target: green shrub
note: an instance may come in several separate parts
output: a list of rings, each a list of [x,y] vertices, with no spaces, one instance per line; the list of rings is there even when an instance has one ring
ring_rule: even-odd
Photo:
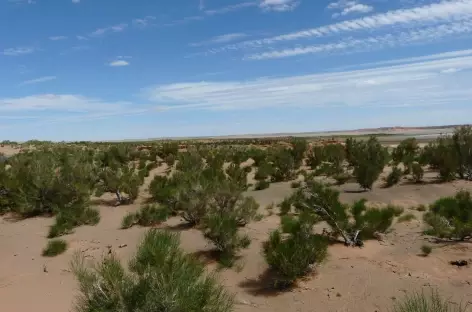
[[[73,271],[79,282],[80,294],[76,301],[75,311],[85,312],[100,311],[106,312],[123,311],[168,311],[191,312],[203,311],[214,312],[230,312],[233,308],[233,297],[227,293],[223,286],[218,283],[215,276],[206,274],[204,265],[184,254],[179,247],[179,238],[177,234],[152,230],[147,232],[137,251],[136,256],[129,262],[130,272],[124,269],[118,259],[112,255],[105,258],[101,262],[90,268],[85,265],[84,259],[77,255],[71,265]]]
[[[292,146],[291,153],[295,163],[294,166],[296,167],[300,167],[304,158],[308,146],[308,142],[305,140],[307,139],[299,138],[292,138],[291,142],[290,142]]]
[[[386,178],[386,186],[389,187],[399,183],[403,173],[401,169],[397,167],[393,167],[391,172]]]
[[[393,308],[392,312],[466,312],[466,307],[459,306],[455,306],[447,300],[442,298],[437,291],[432,291],[430,295],[426,295],[424,292],[420,293],[415,293],[407,295],[404,299],[396,302]]]
[[[336,185],[342,185],[346,183],[351,179],[351,175],[348,173],[347,173],[343,172],[345,173],[341,173],[333,175],[333,177],[336,181]]]
[[[292,183],[291,181],[291,185],[290,183],[291,188],[297,188],[301,186],[301,182],[299,181],[293,181]]]
[[[392,154],[392,158],[395,164],[403,163],[405,167],[405,172],[406,174],[410,173],[412,165],[414,161],[418,156],[419,146],[417,140],[414,138],[408,138],[402,141],[401,141],[399,145],[393,150]]]
[[[296,165],[295,159],[289,150],[284,148],[274,148],[270,150],[269,160],[272,165],[273,170],[272,171],[271,178],[273,182],[290,181],[294,176],[294,172]]]
[[[422,212],[427,210],[427,207],[424,205],[420,205],[415,209],[418,211]]]
[[[204,237],[213,243],[219,252],[218,259],[221,265],[226,267],[230,267],[233,265],[235,256],[240,249],[246,248],[250,245],[251,239],[246,235],[241,235],[239,232],[239,216],[235,213],[219,212],[221,213],[211,213],[203,218],[202,227],[204,230]]]
[[[263,180],[259,180],[261,181],[256,182],[255,186],[255,190],[263,190],[269,188],[270,184],[270,182]]]
[[[387,160],[387,154],[386,150],[375,137],[371,137],[368,141],[364,142],[364,141],[354,143],[356,148],[349,153],[354,153],[349,157],[355,158],[354,175],[358,183],[365,189],[372,189],[372,185],[378,178],[382,172]]]
[[[404,212],[404,208],[399,206],[395,206],[389,205],[389,207],[391,207],[393,209],[394,213],[395,216],[398,217]]]
[[[53,257],[63,253],[67,250],[68,245],[66,241],[59,239],[49,240],[47,246],[43,249],[42,254],[42,256],[47,257]]]
[[[433,235],[443,238],[456,239],[463,240],[472,235],[472,199],[470,193],[466,191],[460,191],[453,197],[445,197],[438,200],[430,206],[429,212],[424,215],[424,221],[432,228],[428,232]]]
[[[83,204],[79,204],[76,206],[72,206],[65,208],[57,214],[55,220],[55,224],[51,226],[49,231],[48,238],[52,238],[68,234],[70,234],[74,228],[84,225],[95,225],[99,223],[100,219],[100,215],[98,210],[88,207],[84,208]]]
[[[406,222],[408,222],[416,219],[416,216],[410,213],[404,215],[399,217],[397,222],[401,223]]]
[[[354,219],[354,223],[348,227],[352,228],[351,232],[359,231],[358,237],[361,239],[371,239],[375,238],[375,233],[385,233],[389,229],[392,224],[395,214],[395,208],[390,206],[386,208],[367,208],[365,199],[355,202],[351,208],[351,213]]]
[[[137,220],[136,216],[137,217],[135,213],[129,212],[122,220],[121,227],[122,229],[126,229],[130,228],[134,225],[135,225]]]
[[[267,162],[264,161],[259,164],[255,173],[255,179],[259,181],[265,180],[273,173],[273,169],[272,165]]]
[[[428,245],[422,245],[421,247],[421,251],[424,257],[428,256],[432,251],[432,247]]]
[[[422,167],[419,163],[415,162],[412,165],[412,172],[413,180],[415,183],[419,183],[423,180],[424,172],[423,168]]]
[[[308,154],[307,159],[307,164],[312,170],[316,170],[318,166],[320,166],[323,162],[325,160],[324,149],[322,146],[315,146],[313,147],[312,147]]]
[[[271,270],[275,273],[274,284],[275,288],[285,288],[294,284],[296,280],[308,274],[312,269],[314,264],[318,264],[326,258],[328,244],[325,237],[313,233],[313,228],[314,220],[307,214],[302,214],[299,218],[287,217],[283,217],[281,228],[272,232],[268,241],[264,243],[263,248],[264,256]]]

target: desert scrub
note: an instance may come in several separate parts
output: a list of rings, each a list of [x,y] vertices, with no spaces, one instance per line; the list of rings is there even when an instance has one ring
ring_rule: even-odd
[[[64,235],[70,234],[74,228],[84,225],[94,225],[98,224],[100,220],[100,216],[99,211],[93,208],[87,207],[85,209],[84,204],[80,203],[77,206],[65,207],[57,214],[55,224],[51,226],[48,234],[48,238],[52,238]]]
[[[80,293],[75,303],[75,311],[80,312],[101,311],[105,312],[126,311],[168,311],[191,312],[203,311],[214,312],[229,312],[233,310],[233,298],[217,280],[215,275],[206,274],[204,265],[186,255],[180,248],[180,240],[178,234],[155,230],[149,230],[139,245],[135,256],[129,263],[129,270],[125,269],[120,262],[113,254],[91,267],[86,266],[84,258],[78,253],[71,264],[72,270],[78,280]]]
[[[170,214],[170,212],[166,207],[162,207],[155,204],[147,204],[142,206],[138,212],[134,213],[130,213],[125,216],[122,221],[121,228],[126,229],[131,227],[136,224],[142,226],[152,226],[157,225],[167,220]]]
[[[337,180],[336,181],[336,185],[342,185],[346,183],[351,179],[351,175],[348,173],[339,173],[334,175],[333,174],[333,179]]]
[[[402,176],[402,171],[401,169],[397,167],[393,167],[391,172],[386,178],[386,186],[389,187],[398,184]]]
[[[446,299],[442,298],[437,291],[433,291],[428,295],[423,292],[419,293],[418,292],[408,295],[402,300],[396,302],[391,312],[467,312],[466,307],[462,307],[461,305],[457,306],[451,303]]]
[[[426,245],[422,245],[421,248],[422,255],[425,257],[429,255],[432,251],[432,247],[428,245],[424,244]]]
[[[270,235],[269,240],[264,243],[263,248],[263,252],[265,259],[274,275],[273,286],[279,289],[287,288],[293,285],[297,279],[307,275],[313,270],[313,265],[321,262],[326,258],[328,243],[326,238],[320,235],[313,233],[313,226],[315,221],[311,215],[304,213],[297,218],[286,216],[282,217],[282,223],[280,229],[273,231]]]
[[[42,254],[42,256],[47,257],[53,257],[63,253],[67,250],[68,245],[67,242],[61,239],[53,239],[48,242],[47,246],[43,249]]]
[[[399,223],[408,222],[414,220],[416,220],[416,216],[411,213],[410,213],[403,215],[399,217],[397,222]]]
[[[398,217],[404,212],[404,208],[402,207],[390,205],[388,207],[393,209],[394,213],[395,216]]]
[[[412,173],[413,181],[416,183],[421,183],[423,179],[424,173],[424,171],[422,167],[418,162],[414,162],[412,165]]]
[[[301,182],[299,181],[293,181],[292,183],[291,181],[291,185],[290,183],[291,188],[297,188],[301,186]]]
[[[256,191],[261,190],[263,190],[269,188],[270,184],[270,182],[263,180],[258,181],[255,185],[255,189]]]
[[[424,216],[424,221],[431,227],[425,232],[428,234],[443,238],[459,240],[464,240],[472,236],[472,201],[471,194],[466,191],[460,191],[453,197],[445,197],[438,200],[431,205],[428,212]]]

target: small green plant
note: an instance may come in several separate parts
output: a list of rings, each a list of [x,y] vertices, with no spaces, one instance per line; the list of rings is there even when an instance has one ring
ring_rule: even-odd
[[[52,238],[64,235],[70,234],[74,228],[79,226],[86,225],[95,225],[99,223],[100,219],[100,215],[98,210],[89,207],[85,208],[80,204],[76,209],[72,206],[67,209],[65,208],[56,216],[56,220],[55,224],[51,226],[49,231],[48,238]]]
[[[129,213],[123,218],[121,226],[122,229],[127,229],[135,225],[146,226],[152,226],[157,225],[167,220],[169,216],[170,212],[166,207],[162,207],[154,204],[147,204],[142,206],[138,212],[134,213]]]
[[[294,181],[292,182],[291,183],[291,188],[296,188],[300,187],[301,183],[300,181]]]
[[[129,265],[129,270],[125,269],[117,258],[112,254],[92,267],[86,266],[84,259],[80,254],[76,254],[71,264],[72,271],[78,280],[80,294],[75,302],[75,312],[97,311],[168,311],[191,312],[199,311],[218,312],[228,312],[233,311],[233,298],[217,280],[216,276],[207,274],[204,265],[184,253],[180,248],[179,236],[174,233],[155,230],[150,230],[145,235]]]
[[[404,212],[404,208],[399,206],[395,206],[389,205],[388,207],[392,209],[393,209],[394,214],[397,218],[398,217]]]
[[[255,185],[255,189],[256,191],[261,190],[263,190],[269,188],[270,184],[270,182],[263,180],[258,181]]]
[[[42,256],[47,257],[54,257],[65,252],[66,251],[68,246],[67,242],[61,239],[53,239],[55,240],[50,240],[47,245],[43,250],[42,252]]]
[[[342,185],[346,183],[351,179],[351,175],[349,173],[343,172],[345,173],[341,173],[333,175],[333,177],[336,181],[336,185]]]
[[[427,256],[432,252],[432,247],[429,245],[422,245],[421,248],[422,255],[426,257]]]
[[[418,211],[423,212],[427,210],[427,207],[424,205],[420,205],[415,209]]]
[[[407,295],[404,299],[396,302],[391,312],[466,312],[466,307],[460,306],[455,306],[447,300],[442,298],[437,291],[432,291],[430,295],[425,294],[424,292],[418,293],[418,292],[411,294]]]
[[[289,213],[291,210],[292,203],[292,199],[290,197],[284,198],[284,200],[277,205],[280,207],[280,213],[281,215],[285,215]]]
[[[401,169],[397,167],[394,167],[391,172],[386,178],[386,186],[389,187],[398,184],[403,174]]]
[[[421,183],[423,179],[424,173],[423,167],[417,162],[414,162],[412,165],[412,173],[413,181],[416,183]]]
[[[399,223],[408,222],[416,219],[416,216],[411,213],[409,213],[404,215],[403,215],[399,217],[397,222]]]
[[[274,283],[274,287],[283,289],[291,286],[295,283],[297,279],[307,275],[313,268],[313,264],[318,264],[326,258],[328,243],[325,237],[313,233],[313,225],[315,221],[313,217],[306,213],[299,216],[298,218],[286,216],[282,217],[282,224],[280,229],[276,230],[271,233],[268,241],[264,243],[263,248],[264,256],[270,268],[275,273]]]
[[[131,212],[126,215],[125,216],[122,221],[121,226],[122,229],[126,229],[130,228],[134,225],[136,224],[136,214]]]

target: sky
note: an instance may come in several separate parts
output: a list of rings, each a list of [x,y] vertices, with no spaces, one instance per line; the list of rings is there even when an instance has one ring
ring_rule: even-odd
[[[324,131],[396,126],[425,126],[472,123],[472,0],[226,0],[0,0],[0,140],[112,140],[145,138]]]

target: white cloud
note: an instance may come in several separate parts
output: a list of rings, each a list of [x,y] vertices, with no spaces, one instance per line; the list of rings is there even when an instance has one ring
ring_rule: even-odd
[[[84,36],[78,35],[76,36],[77,40],[88,40],[88,38]]]
[[[110,110],[123,110],[130,107],[132,105],[127,102],[106,102],[98,99],[90,98],[78,95],[62,94],[42,94],[36,95],[15,98],[8,98],[0,99],[0,111],[6,112],[15,111],[30,111],[45,110],[59,112],[88,113],[91,112],[106,112]]]
[[[284,12],[285,11],[290,11],[294,9],[299,5],[299,1],[295,0],[261,0],[260,7],[265,10]]]
[[[54,76],[45,76],[43,77],[42,77],[34,79],[24,81],[19,85],[26,85],[40,83],[49,81],[54,80],[58,77]]]
[[[402,26],[406,28],[422,27],[434,24],[462,21],[469,21],[472,17],[472,0],[452,0],[432,4],[420,7],[390,11],[357,19],[345,21],[333,24],[315,28],[307,29],[263,39],[245,41],[240,43],[229,45],[216,49],[209,50],[209,53],[215,53],[247,47],[261,47],[272,44],[288,41],[317,37],[323,37],[331,35],[336,35],[359,31],[375,31],[390,26]]]
[[[228,43],[234,41],[247,37],[248,35],[244,33],[230,33],[228,34],[220,35],[207,40],[195,43],[191,43],[190,46],[194,46],[194,47],[198,46],[214,44]]]
[[[145,92],[149,99],[161,105],[167,109],[249,109],[265,107],[290,107],[294,106],[309,107],[341,107],[345,106],[364,107],[405,107],[466,104],[472,102],[472,90],[469,83],[472,78],[472,56],[460,57],[371,69],[286,77],[282,78],[265,78],[241,81],[182,83],[155,86]],[[461,70],[444,75],[443,72],[454,67]]]
[[[121,32],[125,30],[128,26],[128,24],[126,23],[121,23],[119,24],[103,28],[99,28],[94,31],[90,34],[90,36],[95,37],[104,35],[108,33],[112,33]]]
[[[53,41],[65,40],[69,37],[65,36],[52,36],[48,38]]]
[[[116,60],[109,63],[108,65],[112,67],[121,67],[130,65],[130,63],[124,60],[120,59],[121,60]]]
[[[17,56],[21,55],[30,54],[34,52],[35,50],[34,48],[28,47],[19,47],[15,48],[8,48],[3,50],[3,54],[7,56]]]
[[[363,4],[356,1],[343,0],[339,0],[339,1],[331,3],[326,7],[329,9],[339,11],[339,12],[334,13],[333,16],[335,18],[340,16],[344,16],[355,13],[368,13],[374,10],[373,6]]]
[[[246,59],[257,60],[272,59],[290,57],[309,54],[325,53],[326,52],[350,50],[349,51],[354,53],[356,48],[361,51],[375,49],[421,43],[431,42],[446,38],[453,35],[472,33],[472,21],[464,21],[455,23],[438,25],[410,31],[406,32],[402,32],[358,39],[348,39],[333,43],[292,48],[281,50],[273,50],[269,52],[258,53],[247,56]]]
[[[140,27],[144,27],[149,26],[150,23],[156,19],[156,17],[154,16],[146,16],[142,18],[139,18],[133,19],[132,24],[135,26]]]
[[[72,3],[76,4],[80,3],[80,0],[72,0]]]

